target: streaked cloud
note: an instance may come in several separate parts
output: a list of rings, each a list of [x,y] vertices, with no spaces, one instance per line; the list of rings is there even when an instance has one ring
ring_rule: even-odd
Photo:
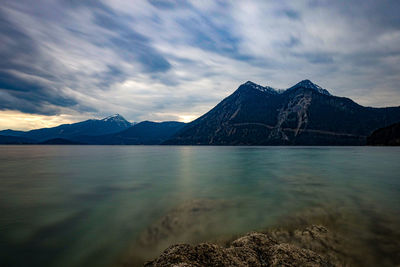
[[[336,95],[347,96],[364,105],[377,106],[400,105],[400,15],[400,1],[355,0],[351,1],[221,1],[137,1],[105,0],[101,1],[53,0],[43,2],[5,0],[0,7],[0,107],[2,116],[37,116],[42,119],[47,116],[62,123],[67,118],[73,120],[92,117],[98,118],[114,113],[122,114],[131,121],[152,120],[189,120],[206,112],[235,89],[241,83],[248,80],[280,88],[286,88],[303,79],[310,79]],[[0,128],[12,128],[9,123],[1,120]],[[26,128],[35,128],[34,124],[27,124]]]

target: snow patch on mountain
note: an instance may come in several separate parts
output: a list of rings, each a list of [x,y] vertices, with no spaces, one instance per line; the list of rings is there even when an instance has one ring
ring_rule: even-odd
[[[276,89],[269,86],[262,86],[257,84],[250,81],[247,81],[244,85],[260,91],[264,92],[273,93],[271,94],[276,94],[279,92]]]
[[[313,83],[309,80],[303,80],[295,85],[285,90],[286,89],[278,89],[268,86],[262,86],[250,81],[248,81],[241,86],[243,86],[250,87],[257,90],[264,92],[267,92],[273,94],[281,94],[285,92],[286,91],[293,90],[299,88],[305,88],[314,90],[322,94],[327,95],[331,95],[327,90]]]
[[[309,80],[303,80],[290,88],[287,90],[291,90],[299,88],[303,88],[312,89],[322,94],[329,95],[331,95],[327,90],[313,83]]]
[[[120,125],[120,126],[124,126],[128,127],[132,125],[132,123],[131,123],[124,118],[124,117],[119,114],[115,114],[110,116],[109,116],[101,120],[101,121],[114,123]]]

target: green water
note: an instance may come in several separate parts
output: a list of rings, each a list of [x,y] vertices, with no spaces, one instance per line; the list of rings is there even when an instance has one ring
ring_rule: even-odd
[[[210,240],[220,240],[251,231],[264,229],[286,223],[306,222],[315,220],[352,233],[363,247],[360,253],[367,251],[376,262],[386,259],[386,265],[400,264],[399,242],[400,238],[400,149],[377,147],[206,147],[142,146],[0,146],[0,266],[110,266],[128,264],[138,264],[155,256],[169,245],[178,242],[195,243]],[[166,226],[161,223],[169,220],[173,222]]]

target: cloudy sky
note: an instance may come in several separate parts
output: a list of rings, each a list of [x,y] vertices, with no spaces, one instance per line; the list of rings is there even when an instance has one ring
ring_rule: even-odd
[[[131,121],[154,120],[173,120],[188,121],[206,112],[247,80],[277,88],[287,88],[304,79],[309,79],[336,95],[349,97],[365,106],[400,106],[400,1],[361,0],[347,1],[183,1],[151,0],[145,1],[101,0],[3,0],[0,9],[0,128],[27,129],[49,126],[119,113]]]

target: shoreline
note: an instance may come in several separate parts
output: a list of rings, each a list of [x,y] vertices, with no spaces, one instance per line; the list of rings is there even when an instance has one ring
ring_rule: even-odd
[[[339,258],[333,247],[327,246],[328,242],[332,237],[330,232],[326,227],[319,225],[313,225],[301,230],[297,230],[292,233],[291,238],[301,242],[298,244],[280,241],[270,233],[252,232],[238,238],[225,246],[209,243],[202,243],[197,245],[181,244],[173,245],[167,248],[161,255],[154,259],[143,264],[147,267],[172,266],[342,266],[346,264]],[[289,232],[280,232],[281,237],[289,234]]]
[[[400,262],[400,248],[399,230],[395,220],[385,217],[385,213],[375,213],[368,219],[360,217],[351,210],[344,210],[338,207],[323,206],[299,211],[281,218],[269,226],[231,235],[214,235],[212,224],[204,225],[204,218],[211,219],[214,214],[227,207],[230,203],[204,199],[188,202],[171,210],[143,232],[134,248],[130,250],[132,254],[120,262],[120,266],[254,266],[397,266]],[[198,239],[189,238],[200,231],[205,231],[209,234],[208,238]]]

